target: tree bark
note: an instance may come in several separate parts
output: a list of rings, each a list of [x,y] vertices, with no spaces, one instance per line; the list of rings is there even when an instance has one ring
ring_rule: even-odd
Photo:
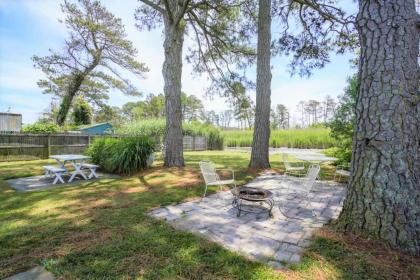
[[[57,117],[57,124],[60,126],[64,125],[67,116],[74,98],[79,90],[84,80],[99,64],[101,57],[101,53],[98,53],[91,64],[83,71],[78,71],[73,73],[72,78],[67,89],[67,91],[61,102]]]
[[[269,157],[270,120],[271,98],[271,75],[270,62],[271,54],[270,50],[271,44],[271,0],[259,0],[258,31],[257,56],[257,77],[256,100],[256,108],[251,158],[249,166],[253,168],[270,168]]]
[[[74,74],[67,91],[60,104],[59,110],[57,116],[57,125],[61,126],[64,125],[67,116],[71,106],[72,102],[85,78],[85,77],[84,73],[80,72]]]
[[[164,166],[170,167],[175,166],[179,167],[184,166],[183,149],[182,118],[181,95],[182,60],[182,54],[184,35],[184,28],[179,24],[172,24],[174,23],[165,16],[164,22],[165,28],[165,35],[164,46],[165,58],[162,71],[164,79],[164,91],[165,97],[166,119],[165,151]]]
[[[347,195],[342,212],[337,222],[338,229],[365,234],[387,241],[391,245],[402,249],[416,255],[420,255],[420,120],[419,67],[418,63],[420,18],[415,9],[415,0],[379,0],[375,1],[359,0],[359,11],[356,22],[360,38],[361,50],[359,69],[359,93],[356,105],[356,122],[353,143],[352,168]]]

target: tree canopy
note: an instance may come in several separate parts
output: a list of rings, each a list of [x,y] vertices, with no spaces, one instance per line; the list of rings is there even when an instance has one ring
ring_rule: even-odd
[[[135,120],[150,119],[158,119],[162,118],[166,116],[165,109],[165,96],[162,94],[153,95],[155,94],[149,94],[145,100],[136,102],[128,102],[122,106],[122,113],[127,119],[131,121]],[[201,100],[194,95],[189,95],[183,92],[182,92],[181,96],[181,100],[183,120],[189,122],[196,120],[203,120],[204,116],[204,106]]]
[[[58,124],[63,124],[75,96],[82,95],[89,101],[103,107],[103,101],[108,98],[109,89],[114,88],[130,95],[140,95],[139,91],[121,74],[120,70],[124,69],[140,77],[147,71],[146,66],[137,60],[137,52],[132,43],[127,38],[121,19],[117,18],[104,7],[99,1],[87,0],[79,0],[78,4],[65,0],[61,7],[63,12],[66,16],[64,22],[69,32],[69,37],[60,51],[49,50],[51,54],[43,57],[33,56],[34,65],[45,73],[47,79],[42,79],[37,83],[44,91],[58,96],[62,99],[57,119]]]

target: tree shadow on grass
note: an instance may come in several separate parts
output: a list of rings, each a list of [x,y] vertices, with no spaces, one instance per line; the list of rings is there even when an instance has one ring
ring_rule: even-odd
[[[301,264],[293,266],[293,273],[299,276],[305,273],[312,273],[320,275],[329,276],[323,278],[356,279],[420,279],[420,258],[412,256],[408,254],[391,248],[379,241],[360,237],[350,234],[345,234],[334,231],[333,227],[328,225],[317,231],[315,235],[312,243],[306,251]]]
[[[241,279],[257,279],[274,277],[273,272],[263,265],[251,262],[214,244],[184,232],[177,231],[170,227],[145,216],[145,212],[153,208],[180,202],[201,195],[204,187],[199,175],[198,162],[204,159],[212,160],[220,167],[229,167],[234,169],[239,182],[246,182],[258,174],[246,168],[250,156],[230,154],[221,156],[220,152],[199,153],[188,153],[187,161],[190,166],[185,169],[157,169],[143,172],[135,176],[85,181],[74,185],[28,193],[20,193],[10,189],[4,181],[0,180],[0,252],[0,278],[25,270],[38,264],[43,263],[55,273],[66,278],[134,278],[137,274],[150,279],[174,278]],[[42,164],[34,163],[31,175],[39,175],[42,171]],[[181,187],[185,178],[194,181],[189,188]],[[5,170],[0,176],[10,176]],[[22,170],[27,168],[22,162]]]
[[[204,239],[186,232],[178,231],[163,223],[142,215],[138,220],[121,228],[121,232],[115,232],[106,243],[95,244],[81,251],[73,251],[59,258],[51,259],[46,262],[48,269],[65,278],[130,278],[142,277],[146,279],[272,279],[276,279],[277,274],[261,264],[249,261],[240,256]]]
[[[187,233],[177,231],[144,215],[145,211],[159,204],[170,204],[190,197],[193,191],[177,188],[167,188],[161,193],[150,192],[150,188],[157,187],[132,177],[117,179],[112,179],[86,183],[64,189],[55,189],[20,195],[19,205],[12,194],[0,194],[6,203],[1,209],[1,218],[11,230],[0,230],[0,244],[2,248],[0,255],[0,276],[5,277],[38,264],[43,263],[58,276],[66,278],[133,278],[141,274],[146,279],[201,278],[228,278],[257,279],[256,275],[263,272],[270,274],[266,267],[259,264],[252,263],[213,244]],[[127,188],[139,188],[140,192],[126,192]]]

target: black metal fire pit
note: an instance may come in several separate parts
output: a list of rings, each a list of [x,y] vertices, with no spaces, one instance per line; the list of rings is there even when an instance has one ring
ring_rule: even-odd
[[[240,217],[241,212],[245,212],[259,214],[266,212],[268,213],[269,217],[273,217],[271,212],[274,205],[274,201],[272,198],[273,194],[270,191],[258,188],[242,187],[232,188],[231,192],[234,196],[234,200],[232,202],[232,206],[238,210],[237,217]],[[246,201],[253,203],[253,206],[248,203],[243,203]]]

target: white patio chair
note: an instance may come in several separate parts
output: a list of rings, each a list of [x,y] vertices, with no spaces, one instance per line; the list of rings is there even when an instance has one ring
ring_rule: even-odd
[[[282,155],[282,159],[285,167],[285,174],[288,175],[299,176],[299,177],[304,175],[305,167],[303,162],[290,163],[288,159],[288,158],[287,154],[283,153]]]
[[[338,176],[338,181],[341,181],[341,178],[344,177],[349,178],[350,176],[350,165],[348,164],[343,164],[341,165],[337,165],[336,170],[334,174],[334,182]]]
[[[230,169],[216,169],[213,163],[209,161],[200,161],[199,165],[200,165],[201,172],[204,179],[206,185],[203,197],[205,197],[208,186],[219,186],[221,190],[223,185],[232,185],[236,188],[236,184],[234,178],[234,171]],[[232,178],[230,179],[225,180],[221,180],[217,172],[222,170],[226,170],[232,173]]]
[[[303,184],[302,184],[308,193],[312,192],[312,189],[315,182],[319,175],[320,171],[320,165],[318,164],[312,164],[308,169],[306,177],[303,178]]]
[[[320,165],[318,164],[312,164],[308,169],[307,175],[303,178],[303,182],[302,186],[305,193],[304,195],[304,199],[306,199],[306,203],[303,206],[307,208],[311,201],[310,196],[313,195],[313,187],[316,181],[319,176],[320,170]],[[314,210],[312,208],[311,210],[312,216],[316,217],[317,216]]]
[[[313,194],[313,187],[319,175],[320,171],[320,165],[318,164],[312,164],[308,169],[307,173],[305,177],[299,179],[295,178],[295,183],[300,182],[299,186],[303,187],[298,189],[303,192],[303,197],[306,202],[303,207],[307,207],[310,203],[310,195]],[[281,211],[283,215],[289,218],[293,218],[295,217],[290,217],[285,213],[281,210],[281,206],[280,208],[280,212]],[[312,216],[316,216],[315,212],[311,209]]]

